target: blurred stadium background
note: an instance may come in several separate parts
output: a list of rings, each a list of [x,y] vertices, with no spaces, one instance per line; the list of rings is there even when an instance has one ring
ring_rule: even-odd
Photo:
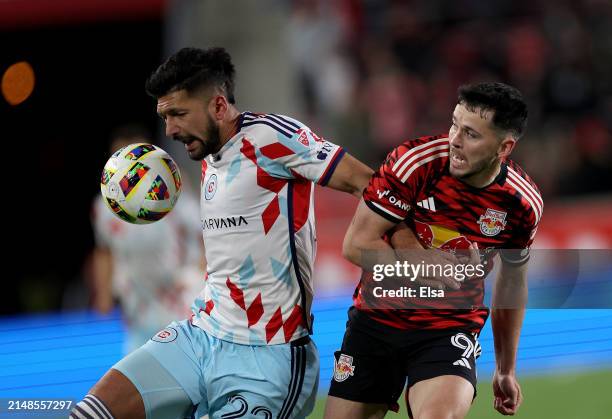
[[[3,343],[0,352],[0,398],[81,398],[95,381],[121,356],[124,328],[119,311],[104,317],[89,311],[93,235],[89,219],[91,201],[98,192],[99,172],[107,158],[109,131],[123,122],[140,121],[160,133],[159,144],[170,152],[197,186],[199,166],[186,160],[184,151],[163,138],[152,100],[144,94],[144,79],[168,54],[183,46],[225,46],[233,56],[238,72],[237,91],[238,109],[294,115],[374,167],[379,164],[389,149],[404,139],[446,131],[458,84],[480,80],[501,80],[521,88],[530,106],[529,128],[513,156],[539,184],[547,206],[534,247],[545,249],[612,249],[612,3],[608,0],[459,0],[451,2],[440,0],[240,0],[85,0],[4,0],[0,2],[0,72],[6,80],[10,65],[26,60],[35,76],[31,95],[25,86],[17,94],[3,82],[0,104],[5,170],[5,225],[8,241],[0,321]],[[612,409],[612,309],[553,309],[528,311],[521,344],[519,365],[526,399],[519,418],[605,418]],[[316,281],[315,337],[322,354],[321,390],[324,395],[332,369],[331,353],[340,343],[352,287],[359,272],[339,257],[340,243],[356,203],[352,198],[319,188],[317,195],[319,246]],[[493,365],[491,331],[487,325],[482,335],[479,394],[471,417],[494,417],[489,382]]]

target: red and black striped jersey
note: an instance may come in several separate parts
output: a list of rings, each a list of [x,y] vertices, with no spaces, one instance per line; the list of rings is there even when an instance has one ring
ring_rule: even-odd
[[[530,247],[543,212],[543,202],[537,186],[517,164],[511,161],[503,162],[499,174],[491,184],[482,188],[473,187],[452,176],[449,171],[449,143],[447,135],[425,137],[408,141],[395,148],[372,178],[363,195],[364,201],[371,210],[394,223],[405,222],[411,228],[425,248],[436,248],[451,251],[468,248],[475,241],[480,249],[484,249],[488,259],[492,259],[495,253],[494,249],[519,249],[519,251],[500,254],[505,263],[521,264],[528,260]],[[470,285],[478,303],[471,310],[427,309],[395,310],[371,310],[364,304],[359,290],[364,281],[371,280],[371,275],[364,274],[354,297],[355,306],[377,321],[396,328],[404,329],[423,328],[428,329],[461,328],[479,332],[485,322],[489,312],[482,303],[484,293],[484,280],[475,281]]]

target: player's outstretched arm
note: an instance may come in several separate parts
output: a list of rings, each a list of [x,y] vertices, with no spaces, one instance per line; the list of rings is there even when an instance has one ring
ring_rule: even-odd
[[[327,184],[327,186],[340,191],[347,192],[361,199],[362,192],[366,188],[373,173],[373,170],[359,160],[347,153],[341,158],[341,159]]]
[[[516,378],[516,359],[517,351],[527,298],[527,263],[517,266],[502,262],[493,293],[491,321],[493,330],[496,360],[496,367],[493,379],[494,403],[494,408],[504,415],[514,415],[517,411],[522,402],[522,395],[520,386]]]
[[[379,253],[382,255],[389,254],[389,261],[378,261],[378,263],[386,263],[393,264],[396,259],[392,257],[394,249],[386,242],[382,238],[385,233],[396,225],[369,209],[363,200],[360,200],[358,207],[344,238],[343,245],[343,256],[348,260],[368,271],[372,267],[363,266],[362,255],[362,251],[387,251]]]

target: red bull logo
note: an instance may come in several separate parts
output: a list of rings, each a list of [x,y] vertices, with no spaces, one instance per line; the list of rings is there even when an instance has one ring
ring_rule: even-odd
[[[458,232],[441,226],[431,225],[415,220],[416,235],[425,248],[437,248],[442,250],[454,252],[457,250],[468,249],[472,243],[467,238]]]
[[[337,361],[335,361],[334,372],[334,380],[338,382],[344,381],[350,377],[354,375],[355,366],[352,365],[353,361],[353,357],[341,353]]]
[[[490,237],[496,235],[505,228],[506,224],[505,217],[506,219],[507,213],[505,212],[499,211],[487,208],[486,213],[481,215],[477,223],[479,224],[481,232],[485,235]]]

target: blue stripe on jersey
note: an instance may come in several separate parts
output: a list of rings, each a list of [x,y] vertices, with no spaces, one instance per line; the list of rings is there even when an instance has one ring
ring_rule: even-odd
[[[277,115],[273,114],[269,114],[265,116],[265,117],[276,122],[283,127],[289,131],[292,132],[299,130],[299,126],[295,124],[291,123],[292,124],[287,124],[287,121],[283,119]]]
[[[277,114],[256,114],[248,111],[242,113],[240,123],[243,119],[249,121],[261,118],[268,118],[277,121],[279,124],[284,123],[292,128],[287,128],[291,131],[296,131],[302,128],[308,128],[300,122],[296,120],[286,116],[282,116]]]
[[[281,120],[287,124],[292,126],[295,130],[299,130],[301,128],[306,128],[305,126],[301,126],[297,123],[298,122],[287,117],[281,116],[277,114],[269,114]]]
[[[293,133],[297,132],[302,126],[286,117],[281,116],[276,114],[255,114],[248,112],[244,112],[244,121],[249,122],[265,119],[265,120],[278,126],[278,127],[286,132]]]
[[[237,132],[240,132],[241,128],[242,128],[245,117],[247,113],[248,112],[244,112],[242,113],[241,113],[238,121],[237,128]]]
[[[292,133],[288,132],[276,125],[272,122],[268,120],[261,120],[258,119],[250,121],[242,123],[242,127],[252,126],[257,124],[261,124],[266,125],[274,129],[285,137],[290,138],[293,136]]]
[[[287,167],[279,160],[273,160],[266,157],[262,155],[259,149],[256,149],[255,153],[258,165],[266,172],[274,177],[285,179],[291,179],[294,177]]]
[[[289,233],[290,244],[292,260],[296,276],[300,290],[302,311],[304,323],[308,328],[309,334],[312,334],[312,327],[308,321],[308,317],[306,302],[306,295],[303,280],[300,272],[296,249],[295,240],[293,198],[294,190],[294,181],[290,180],[288,183],[287,194]]]
[[[288,132],[293,133],[298,130],[296,129],[295,129],[291,126],[283,122],[283,121],[276,117],[272,115],[265,115],[263,118],[281,127]]]
[[[345,149],[340,149],[340,151],[334,157],[334,159],[327,168],[323,178],[318,183],[322,186],[326,186],[329,181],[342,157],[345,153]]]

